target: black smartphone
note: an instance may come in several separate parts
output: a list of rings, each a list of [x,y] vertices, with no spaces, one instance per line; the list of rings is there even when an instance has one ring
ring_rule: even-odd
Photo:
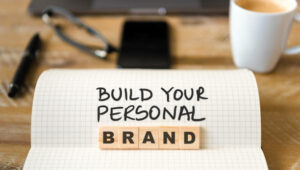
[[[169,31],[168,24],[163,21],[126,21],[123,27],[123,31],[122,35],[121,46],[117,63],[118,67],[123,68],[170,68],[171,62],[171,57],[169,51]]]

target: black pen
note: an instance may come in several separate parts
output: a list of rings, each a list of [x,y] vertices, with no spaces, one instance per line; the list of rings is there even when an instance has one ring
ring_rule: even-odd
[[[13,79],[9,87],[10,88],[8,94],[9,97],[15,97],[15,96],[20,90],[21,86],[22,86],[27,75],[32,65],[36,58],[37,52],[40,50],[41,46],[41,40],[39,35],[38,33],[34,35],[30,41],[26,49],[19,65],[16,71]]]

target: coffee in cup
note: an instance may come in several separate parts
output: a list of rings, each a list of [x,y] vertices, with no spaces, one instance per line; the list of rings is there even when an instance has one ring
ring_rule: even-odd
[[[260,12],[271,13],[284,12],[288,10],[288,8],[286,4],[281,0],[237,0],[236,3],[236,4],[245,9],[252,11]]]
[[[235,65],[241,68],[247,68],[257,72],[265,73],[272,71],[278,62],[281,55],[284,54],[288,55],[300,53],[300,45],[292,48],[286,48],[286,44],[291,27],[293,19],[296,15],[297,4],[297,0],[231,0],[230,7],[230,35],[233,57]],[[300,14],[299,16],[299,22],[300,20]]]

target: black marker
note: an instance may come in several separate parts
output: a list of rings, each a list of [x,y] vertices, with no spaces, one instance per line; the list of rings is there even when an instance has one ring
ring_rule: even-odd
[[[8,96],[10,97],[14,97],[19,91],[21,87],[22,86],[27,74],[36,58],[37,53],[41,47],[41,40],[39,35],[38,33],[33,36],[28,45],[23,56],[15,74],[13,80],[9,86],[10,90],[9,88]]]

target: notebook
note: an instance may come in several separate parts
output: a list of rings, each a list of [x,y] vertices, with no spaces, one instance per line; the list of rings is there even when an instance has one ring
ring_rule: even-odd
[[[31,142],[31,147],[24,166],[24,170],[56,169],[54,170],[67,169],[135,170],[139,169],[148,170],[152,169],[163,170],[192,170],[196,169],[209,170],[264,170],[268,169],[264,155],[261,148],[261,123],[259,97],[255,78],[252,72],[247,70],[141,70],[137,69],[131,70],[72,70],[57,69],[46,71],[40,76],[35,90],[32,113]],[[200,126],[202,130],[200,148],[196,150],[104,150],[99,148],[99,130],[100,126]],[[138,109],[148,113],[147,117],[141,121]],[[186,114],[180,115],[183,110],[194,115],[194,120]],[[166,109],[173,114],[175,118],[163,114]],[[130,117],[124,118],[127,107],[133,107],[126,115]],[[146,89],[152,92],[142,95],[142,89]],[[149,111],[154,105],[156,110]],[[102,108],[107,108],[106,113]],[[152,117],[149,116],[151,111]]]

